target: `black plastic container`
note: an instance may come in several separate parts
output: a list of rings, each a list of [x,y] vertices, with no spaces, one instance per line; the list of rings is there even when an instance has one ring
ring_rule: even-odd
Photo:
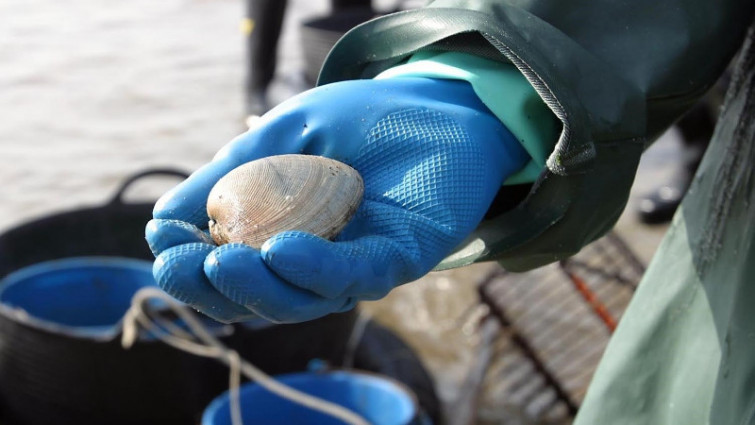
[[[178,351],[158,341],[141,341],[129,350],[121,349],[119,334],[104,338],[78,335],[38,326],[35,321],[6,309],[0,309],[0,422],[5,425],[88,424],[196,424],[206,403],[227,388],[228,369],[212,360],[201,358]],[[125,203],[122,195],[137,179],[166,174],[184,178],[187,174],[173,170],[149,170],[127,179],[109,202],[101,206],[59,213],[27,223],[0,235],[0,278],[25,267],[56,259],[92,256],[154,260],[143,237],[145,224],[151,217],[153,203]],[[237,324],[230,327],[231,332],[221,338],[227,344],[238,349],[245,358],[272,374],[303,370],[311,359],[318,358],[335,363],[340,362],[357,313],[352,311],[297,325],[259,327],[251,324]]]
[[[229,370],[215,361],[180,352],[158,341],[141,341],[129,350],[121,349],[119,334],[106,338],[94,338],[47,329],[7,309],[0,309],[0,422],[4,425],[128,424],[183,425],[199,423],[202,411],[213,398],[227,389]],[[358,313],[354,310],[299,324],[261,326],[253,322],[237,324],[224,328],[221,340],[267,373],[277,374],[304,371],[313,358],[341,367],[348,351],[352,367],[390,376],[402,382],[418,394],[421,409],[438,424],[439,408],[432,380],[415,354],[393,333],[369,321],[355,344],[353,332]],[[25,267],[50,260],[87,256],[122,257],[152,261],[153,257],[143,237],[145,224],[152,216],[153,203],[126,203],[123,194],[137,180],[157,175],[187,176],[183,172],[167,169],[142,171],[125,180],[112,199],[104,205],[59,213],[38,219],[9,230],[0,236],[0,278]]]

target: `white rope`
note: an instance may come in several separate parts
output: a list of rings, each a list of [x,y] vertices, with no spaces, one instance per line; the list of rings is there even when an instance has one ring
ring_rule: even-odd
[[[371,315],[363,310],[358,313],[354,326],[347,342],[343,362],[343,367],[349,369],[353,367],[354,359],[356,355],[356,351],[363,338],[367,325],[371,319]]]
[[[227,347],[207,330],[205,326],[199,321],[193,312],[157,288],[143,288],[134,295],[131,306],[124,316],[121,345],[128,350],[137,341],[140,326],[165,343],[178,349],[198,356],[214,358],[230,367],[229,390],[232,425],[243,425],[239,397],[240,380],[241,374],[255,381],[263,388],[279,396],[301,405],[331,416],[351,425],[370,425],[365,419],[340,405],[307,394],[285,385],[274,379],[252,364],[242,359],[236,351]],[[149,300],[161,300],[187,325],[189,333],[174,324],[155,315],[150,315]]]

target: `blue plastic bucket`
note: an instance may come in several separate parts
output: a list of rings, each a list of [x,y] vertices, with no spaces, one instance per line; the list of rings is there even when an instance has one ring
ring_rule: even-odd
[[[277,380],[291,387],[314,396],[330,401],[347,408],[360,415],[374,425],[406,425],[418,423],[418,409],[414,395],[403,385],[391,379],[377,375],[362,373],[338,371],[323,373],[301,373],[276,376]],[[240,390],[241,410],[244,424],[287,425],[299,424],[316,425],[343,425],[342,421],[300,405],[271,393],[254,382],[242,386]],[[229,392],[225,392],[211,403],[205,411],[202,420],[202,425],[231,425]]]
[[[115,257],[78,257],[45,262],[24,268],[8,276],[0,282],[0,308],[14,312],[16,316],[23,316],[29,324],[51,331],[77,336],[110,338],[119,333],[121,319],[130,306],[131,298],[142,287],[157,287],[151,272],[152,265],[149,261]]]
[[[0,423],[19,425],[53,424],[68,425],[157,423],[167,425],[194,423],[201,414],[203,407],[224,388],[227,381],[227,371],[214,360],[195,356],[176,350],[153,338],[142,338],[129,351],[121,347],[122,317],[129,308],[132,297],[140,288],[157,286],[151,273],[152,263],[143,259],[104,257],[75,257],[43,262],[20,269],[0,281]]]
[[[108,312],[97,315],[65,312],[72,307],[81,311],[83,300],[75,293],[65,299],[76,304],[44,302],[33,293],[34,288],[49,291],[35,281],[35,274],[46,274],[53,267],[90,266],[82,257],[114,268],[141,269],[136,275],[152,286],[151,267],[154,257],[144,240],[144,226],[152,217],[154,201],[131,203],[124,197],[138,180],[166,174],[186,177],[187,173],[156,169],[136,173],[126,178],[106,203],[58,212],[23,223],[0,234],[0,424],[17,425],[121,425],[144,424],[177,425],[198,424],[205,407],[228,386],[228,369],[215,360],[184,353],[153,338],[143,338],[128,351],[120,345],[121,325],[119,316],[130,300],[129,284],[118,285]],[[303,371],[314,357],[336,365],[342,363],[359,312],[355,309],[302,323],[271,326],[269,322],[253,321],[222,326],[208,318],[205,324],[216,328],[219,339],[270,375]],[[437,405],[431,381],[414,353],[390,332],[373,332],[370,326],[354,354],[354,366],[372,371],[389,374],[412,387],[429,406]],[[65,309],[55,315],[52,307],[56,304]],[[31,284],[26,289],[18,285],[21,280]],[[5,300],[1,300],[3,288],[7,289]]]

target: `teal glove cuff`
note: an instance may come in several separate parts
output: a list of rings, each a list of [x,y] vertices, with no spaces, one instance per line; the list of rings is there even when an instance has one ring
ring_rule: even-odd
[[[424,52],[413,55],[407,63],[394,67],[379,74],[375,79],[386,79],[406,77],[425,77],[462,80],[469,82],[480,99],[511,132],[530,156],[530,160],[524,168],[507,179],[504,184],[532,183],[541,172],[558,139],[562,125],[525,78],[513,65],[497,62],[468,54],[455,52]]]

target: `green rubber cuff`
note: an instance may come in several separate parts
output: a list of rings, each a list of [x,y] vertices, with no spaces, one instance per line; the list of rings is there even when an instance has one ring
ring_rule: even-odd
[[[384,71],[374,78],[379,79],[410,77],[425,77],[463,80],[469,82],[480,99],[501,121],[512,133],[532,158],[525,167],[508,178],[503,184],[507,185],[533,182],[541,172],[558,139],[562,127],[560,122],[539,96],[522,74],[511,64],[497,62],[468,54],[456,52],[422,52],[413,55],[408,62]]]

